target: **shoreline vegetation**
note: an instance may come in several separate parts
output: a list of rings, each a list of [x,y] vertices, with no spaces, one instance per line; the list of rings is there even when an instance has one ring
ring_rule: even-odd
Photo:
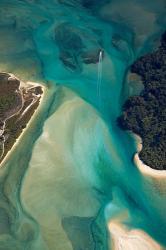
[[[38,107],[42,96],[44,91],[44,87],[39,84],[35,83],[24,83],[22,82],[12,74],[4,72],[1,72],[0,75],[0,166],[5,159],[8,153],[12,150],[20,136],[26,128],[34,113]]]
[[[143,163],[143,162],[139,157],[139,151],[140,153],[143,147],[142,144],[142,140],[140,136],[137,135],[132,133],[132,137],[133,137],[136,143],[137,151],[137,153],[135,153],[133,160],[135,164],[142,174],[150,177],[155,179],[159,179],[160,181],[165,180],[166,176],[166,172],[165,170],[161,171],[159,171],[156,169],[152,168],[149,166]]]
[[[142,147],[140,151],[138,151],[138,155],[143,164],[157,170],[166,170],[166,156],[165,152],[166,144],[166,32],[162,35],[159,47],[153,52],[149,54],[142,56],[131,65],[131,73],[135,73],[139,75],[145,88],[141,91],[140,95],[136,95],[128,98],[123,107],[123,112],[121,116],[117,120],[118,124],[122,129],[130,131],[141,137],[142,141]]]

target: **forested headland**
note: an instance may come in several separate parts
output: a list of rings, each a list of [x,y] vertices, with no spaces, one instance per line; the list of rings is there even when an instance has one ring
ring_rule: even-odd
[[[140,75],[144,86],[144,90],[140,94],[139,96],[134,96],[130,97],[125,103],[123,107],[123,112],[121,116],[117,120],[119,125],[122,129],[129,130],[139,135],[142,139],[143,148],[139,154],[140,159],[147,165],[155,169],[162,170],[166,170],[166,30],[165,33],[162,35],[159,47],[152,53],[145,55],[141,57],[131,65],[131,72]]]

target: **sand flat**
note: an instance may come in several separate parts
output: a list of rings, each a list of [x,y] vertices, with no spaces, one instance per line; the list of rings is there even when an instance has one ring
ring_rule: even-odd
[[[141,230],[129,230],[123,226],[123,225],[116,221],[111,221],[108,226],[111,236],[112,241],[111,245],[113,250],[165,250],[160,245],[151,238],[148,234]]]

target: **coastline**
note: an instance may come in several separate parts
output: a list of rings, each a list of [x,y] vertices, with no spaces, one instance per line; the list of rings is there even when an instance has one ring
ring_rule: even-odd
[[[164,250],[159,244],[150,237],[147,233],[142,230],[136,229],[131,229],[131,230],[125,227],[120,221],[116,220],[111,220],[108,225],[108,228],[110,233],[111,243],[110,241],[111,249],[116,250],[127,250],[131,249],[140,250],[144,250],[148,249],[153,250]]]
[[[158,170],[154,169],[147,165],[143,163],[141,159],[139,157],[139,153],[142,149],[143,145],[142,147],[142,141],[141,137],[133,133],[132,134],[132,135],[136,143],[137,149],[137,154],[136,152],[133,159],[134,163],[139,170],[142,174],[156,178],[158,178],[165,179],[166,177],[166,170]]]
[[[33,122],[36,118],[36,117],[40,111],[41,111],[44,98],[46,94],[46,87],[43,85],[39,83],[35,82],[27,81],[26,83],[16,77],[15,76],[15,75],[11,73],[7,73],[10,74],[12,78],[13,76],[19,80],[20,82],[20,88],[23,87],[35,87],[40,86],[42,90],[42,94],[41,94],[38,107],[35,109],[33,114],[27,123],[25,128],[24,128],[19,136],[16,140],[12,147],[7,153],[4,158],[0,163],[0,168],[4,167],[3,166],[9,158],[11,154],[15,151],[15,149],[18,145],[20,142],[22,138],[26,132],[31,126]]]
[[[145,172],[154,174],[161,170],[163,175],[166,170],[166,164],[165,166],[166,158],[164,148],[166,148],[165,131],[165,116],[166,94],[165,81],[165,77],[166,47],[166,31],[163,31],[160,38],[160,42],[157,47],[150,52],[144,54],[135,60],[130,67],[131,78],[135,80],[139,83],[141,81],[143,86],[143,90],[139,94],[135,93],[126,100],[123,105],[121,115],[117,119],[119,125],[121,129],[125,130],[132,131],[140,136],[143,142],[143,148],[138,150],[139,154],[134,157],[135,162],[137,162],[141,170],[143,166],[148,170]],[[153,171],[148,171],[149,167],[153,167]],[[130,81],[128,80],[129,84],[128,88],[130,91]],[[133,88],[137,88],[137,84],[134,84]],[[138,161],[140,157],[142,161]],[[144,165],[145,162],[148,166]]]

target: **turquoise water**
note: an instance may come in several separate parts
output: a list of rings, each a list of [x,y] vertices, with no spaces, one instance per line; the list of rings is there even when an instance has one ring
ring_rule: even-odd
[[[86,1],[66,0],[6,1],[0,0],[0,70],[14,73],[23,80],[42,82],[46,85],[47,92],[39,112],[32,124],[13,153],[8,159],[0,171],[0,249],[62,250],[90,250],[111,249],[111,239],[108,228],[109,222],[114,219],[118,220],[129,229],[141,229],[148,234],[164,248],[166,243],[165,188],[162,192],[163,180],[156,182],[140,173],[132,161],[136,149],[134,141],[129,134],[119,129],[116,124],[116,118],[121,112],[122,104],[127,97],[126,84],[126,76],[129,66],[139,55],[153,49],[166,24],[165,16],[164,1],[109,1]],[[85,64],[85,58],[90,58],[90,62],[96,59],[96,63]],[[127,211],[128,216],[120,220],[122,213]],[[103,59],[99,58],[99,52],[103,50]]]

